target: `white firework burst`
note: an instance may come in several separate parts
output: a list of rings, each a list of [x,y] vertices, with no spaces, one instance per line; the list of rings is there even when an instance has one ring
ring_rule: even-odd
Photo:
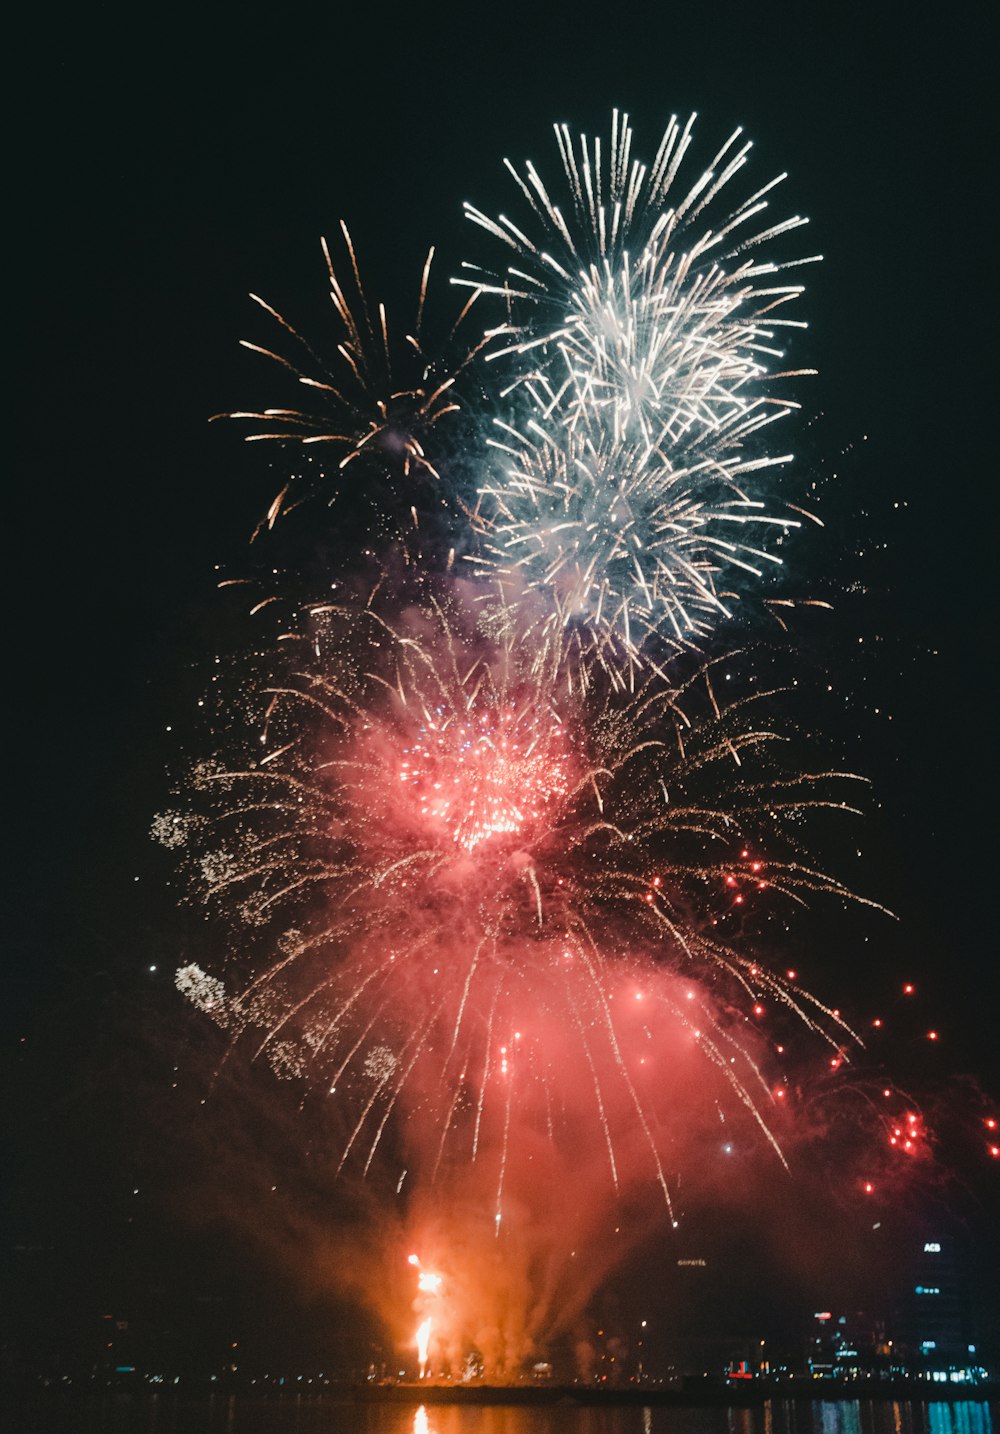
[[[760,573],[778,560],[766,538],[800,524],[794,512],[769,512],[759,484],[761,471],[786,464],[792,455],[768,451],[761,432],[798,405],[782,391],[782,381],[813,370],[786,367],[782,331],[806,326],[784,310],[803,290],[781,272],[810,259],[756,259],[753,252],[804,225],[801,216],[771,222],[767,195],[785,176],[770,180],[713,223],[719,196],[746,164],[751,146],[736,130],[686,191],[676,181],[694,126],[671,119],[650,167],[632,157],[632,129],[615,111],[609,147],[556,126],[569,205],[555,199],[530,161],[522,171],[506,163],[532,213],[523,227],[503,215],[494,220],[468,204],[467,216],[506,247],[511,263],[493,270],[471,265],[457,282],[503,295],[512,309],[511,341],[492,355],[515,363],[504,395],[511,408],[492,443],[500,461],[481,491],[479,570],[509,572],[553,597],[557,622],[582,624],[600,646],[611,641],[635,656],[654,633],[676,646],[698,641],[730,608],[722,576]]]
[[[178,969],[175,975],[175,985],[180,993],[198,1009],[209,1015],[221,1025],[226,1026],[229,1020],[228,1004],[224,985],[222,981],[205,972],[197,963],[190,963]]]

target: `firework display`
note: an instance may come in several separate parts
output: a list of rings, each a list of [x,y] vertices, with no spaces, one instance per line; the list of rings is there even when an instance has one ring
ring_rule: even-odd
[[[295,405],[215,415],[247,425],[246,442],[290,444],[334,453],[333,462],[323,469],[319,489],[329,504],[339,492],[364,505],[366,522],[383,541],[398,528],[411,528],[417,521],[417,505],[424,505],[426,486],[439,487],[443,479],[434,445],[439,432],[461,410],[456,386],[494,336],[491,330],[475,332],[471,316],[478,294],[469,297],[431,347],[427,342],[425,313],[434,256],[432,247],[425,258],[411,328],[391,327],[385,304],[368,304],[350,231],[341,223],[342,239],[349,260],[350,280],[340,281],[327,240],[321,241],[334,317],[334,342],[321,352],[280,313],[256,294],[250,296],[282,333],[284,353],[245,339],[241,345],[275,365],[295,383]],[[313,493],[301,472],[290,475],[272,500],[261,526],[271,527]]]
[[[669,1131],[671,1087],[661,1072],[648,1100],[640,1100],[616,1012],[639,1000],[653,1067],[662,1008],[705,1056],[777,1149],[768,1113],[776,1102],[736,1021],[764,1000],[779,1002],[840,1049],[854,1038],[841,1019],[749,956],[712,937],[712,923],[751,893],[774,903],[818,892],[849,899],[847,888],[800,857],[802,822],[816,810],[850,811],[850,775],[788,768],[780,735],[757,720],[764,693],[744,694],[719,705],[710,664],[702,664],[677,688],[651,678],[638,692],[568,686],[558,653],[537,653],[518,639],[517,612],[493,603],[471,616],[456,604],[411,612],[405,628],[395,629],[370,605],[355,611],[323,604],[307,611],[292,671],[278,684],[248,691],[259,729],[239,764],[210,763],[195,772],[202,830],[192,858],[192,883],[223,914],[271,934],[281,959],[225,998],[209,977],[198,991],[185,969],[184,991],[236,1035],[251,1027],[258,1047],[278,1067],[321,1077],[331,1094],[351,1094],[361,1107],[343,1155],[363,1152],[367,1169],[407,1082],[422,1087],[444,1150],[479,1157],[481,1128],[508,1099],[516,1061],[518,1086],[534,1085],[549,1139],[567,1138],[552,1114],[585,1079],[592,1113],[604,1130],[612,1180],[618,1181],[606,1083],[621,1083],[669,1207],[670,1196],[650,1118]],[[551,1026],[565,1015],[573,1057],[552,1063]],[[495,1219],[501,1219],[502,1161]]]
[[[616,113],[609,145],[556,128],[567,201],[560,205],[530,162],[523,172],[507,163],[528,212],[523,229],[503,214],[495,221],[468,204],[468,216],[506,250],[510,262],[500,271],[472,265],[458,282],[506,296],[512,307],[511,335],[491,353],[516,399],[492,439],[497,477],[484,488],[482,566],[516,573],[551,596],[554,622],[582,624],[598,646],[617,645],[635,656],[650,636],[678,647],[705,635],[739,598],[724,585],[779,561],[767,539],[799,524],[800,517],[783,505],[773,512],[760,475],[790,460],[756,440],[796,406],[786,381],[811,370],[787,369],[780,343],[787,330],[806,327],[785,311],[803,290],[783,275],[810,259],[764,257],[805,219],[769,220],[767,197],[785,176],[777,176],[726,211],[728,190],[747,162],[751,146],[736,131],[686,192],[680,177],[694,126],[671,121],[650,166],[632,156],[632,128]]]
[[[382,1176],[406,1210],[463,1209],[466,1264],[408,1262],[418,1274],[416,1347],[421,1378],[437,1360],[454,1370],[470,1330],[498,1372],[516,1369],[560,1308],[568,1319],[586,1293],[567,1293],[569,1261],[593,1234],[593,1211],[653,1195],[675,1228],[683,1218],[682,1174],[710,1148],[727,1158],[751,1148],[783,1167],[794,1093],[779,1063],[786,1031],[805,1033],[832,1074],[848,1066],[862,1043],[839,1012],[807,993],[764,927],[818,897],[840,906],[862,901],[811,853],[817,821],[854,817],[863,779],[825,764],[803,765],[800,738],[781,712],[788,680],[732,616],[780,559],[777,547],[810,514],[775,495],[774,475],[790,458],[770,445],[775,423],[795,409],[783,347],[801,288],[787,273],[809,260],[782,246],[805,221],[769,217],[776,180],[734,194],[751,150],[737,131],[697,175],[684,179],[694,126],[672,120],[649,164],[634,156],[632,127],[616,112],[609,142],[555,129],[562,170],[557,192],[533,166],[509,166],[525,217],[466,212],[501,258],[463,266],[455,280],[470,296],[435,348],[426,339],[427,258],[412,328],[395,348],[384,306],[368,304],[346,227],[352,284],[342,284],[326,249],[337,338],[328,359],[262,300],[292,349],[286,356],[252,343],[309,394],[299,405],[234,414],[257,438],[333,454],[314,469],[314,490],[364,505],[379,573],[346,558],[320,596],[281,605],[273,636],[214,690],[215,753],[194,763],[181,806],[156,818],[153,836],[180,854],[192,896],[212,910],[228,952],[209,972],[190,960],[176,972],[177,989],[242,1051],[326,1101],[339,1122],[338,1169],[345,1179]],[[560,1270],[540,1276],[539,1198],[560,1211]],[[889,1155],[923,1135],[917,1112],[875,1113]],[[448,495],[444,541],[419,544],[427,484]],[[291,477],[269,507],[267,527],[298,502]],[[491,1282],[504,1298],[485,1312],[481,1290]],[[502,1271],[481,1241],[507,1251]]]

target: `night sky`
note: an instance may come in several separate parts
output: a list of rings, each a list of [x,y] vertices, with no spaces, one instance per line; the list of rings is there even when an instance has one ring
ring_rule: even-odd
[[[194,1221],[178,1194],[211,1142],[173,1131],[166,1097],[175,1064],[207,1068],[170,974],[204,939],[192,914],[180,914],[148,829],[170,786],[167,725],[187,720],[218,642],[243,640],[219,613],[215,565],[238,571],[249,536],[277,485],[265,459],[209,415],[269,400],[268,376],[236,343],[266,332],[246,294],[255,290],[308,326],[326,319],[320,238],[348,219],[371,284],[390,304],[408,300],[429,242],[448,266],[463,256],[462,200],[501,209],[510,199],[501,156],[555,162],[552,121],[604,133],[614,105],[628,111],[647,150],[671,113],[697,111],[712,140],[741,124],[756,144],[755,178],[789,170],[783,205],[811,217],[808,245],[826,260],[808,273],[806,358],[821,372],[800,389],[799,480],[820,482],[826,529],[790,554],[793,582],[837,601],[829,626],[803,630],[804,661],[835,673],[836,698],[813,715],[836,749],[875,781],[859,885],[899,913],[900,921],[829,934],[795,960],[811,986],[859,1021],[897,1013],[885,1065],[950,1127],[925,1219],[946,1219],[996,1269],[997,1180],[975,1122],[1000,1090],[995,927],[992,426],[987,388],[993,351],[995,216],[984,8],[969,6],[514,6],[406,12],[273,11],[264,22],[130,18],[100,10],[21,30],[11,51],[19,111],[7,188],[12,238],[14,468],[7,522],[8,789],[9,901],[2,1002],[15,1185],[2,1228],[19,1309],[8,1343],[51,1342],[51,1312],[69,1350],[77,1316],[106,1302],[138,1312],[195,1299],[212,1337],[236,1324],[265,1347],[276,1338],[261,1309],[281,1309],[292,1359],[307,1326],[332,1342],[354,1327],[334,1298],[283,1280],[244,1228]],[[777,1293],[747,1319],[776,1319]],[[898,994],[907,980],[918,989],[905,1011]]]

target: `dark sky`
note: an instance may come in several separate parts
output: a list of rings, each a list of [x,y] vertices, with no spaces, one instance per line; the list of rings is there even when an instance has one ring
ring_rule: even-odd
[[[165,1025],[178,1024],[168,977],[143,987],[149,964],[169,972],[181,930],[146,852],[148,824],[166,789],[163,729],[196,689],[213,618],[213,563],[235,564],[272,488],[269,474],[211,414],[262,396],[260,374],[235,341],[261,329],[245,296],[250,288],[304,317],[323,301],[319,238],[346,217],[382,293],[408,295],[428,242],[459,256],[463,198],[500,207],[509,199],[500,156],[552,158],[551,122],[606,129],[612,105],[627,109],[648,146],[670,113],[695,109],[720,140],[738,122],[757,143],[757,177],[789,169],[786,204],[812,217],[811,245],[827,256],[808,284],[809,356],[822,372],[804,398],[817,421],[800,449],[827,484],[828,537],[798,558],[803,587],[825,584],[846,594],[824,658],[838,668],[846,694],[831,735],[877,783],[865,885],[903,916],[877,951],[829,952],[823,990],[865,1015],[914,979],[924,1002],[897,1059],[936,1089],[964,1072],[999,1090],[993,826],[993,452],[988,370],[995,349],[993,160],[985,6],[516,5],[407,11],[273,10],[262,20],[128,16],[101,9],[22,26],[11,50],[18,120],[8,135],[8,229],[12,236],[14,472],[8,520],[9,835],[13,851],[2,991],[24,1188],[13,1204],[11,1245],[49,1229],[66,1244],[91,1227],[111,1249],[140,1117],[115,1083],[122,1012],[163,1001]],[[997,1179],[961,1165],[975,1192],[984,1230]],[[87,1128],[94,1157],[83,1170],[66,1127]],[[939,1049],[917,1046],[922,1025],[941,1029]],[[856,635],[881,642],[874,659],[857,657]],[[79,1299],[90,1299],[95,1281],[82,1269]],[[63,1192],[78,1179],[75,1223]]]

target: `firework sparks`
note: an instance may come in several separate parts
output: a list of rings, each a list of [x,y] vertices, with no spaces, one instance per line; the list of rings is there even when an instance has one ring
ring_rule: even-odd
[[[809,259],[759,260],[751,256],[805,224],[799,216],[774,222],[767,215],[770,194],[785,176],[779,175],[725,212],[721,206],[752,148],[738,129],[685,193],[678,177],[694,126],[671,120],[651,166],[632,157],[632,129],[615,111],[610,146],[556,126],[568,206],[554,197],[530,161],[523,172],[506,163],[530,212],[523,228],[503,215],[495,220],[467,204],[468,217],[503,246],[511,262],[499,272],[468,265],[459,283],[503,295],[523,321],[512,324],[510,341],[489,356],[515,360],[514,374],[506,384],[511,417],[498,419],[496,476],[482,487],[480,570],[513,573],[552,596],[555,622],[584,624],[597,644],[618,643],[633,657],[654,636],[676,647],[695,642],[731,611],[722,576],[755,576],[780,562],[769,539],[800,525],[798,515],[769,511],[760,475],[790,462],[790,454],[761,451],[762,432],[799,405],[784,394],[785,380],[813,371],[786,368],[782,334],[806,325],[784,313],[803,287],[780,276]]]
[[[441,1274],[425,1269],[416,1253],[408,1256],[408,1263],[418,1271],[417,1285],[418,1293],[413,1309],[422,1317],[415,1333],[415,1342],[418,1358],[418,1377],[422,1380],[427,1377],[427,1369],[432,1331],[436,1334],[440,1316],[442,1287],[444,1282]]]
[[[253,293],[250,297],[281,329],[290,350],[285,354],[243,339],[242,346],[276,364],[309,392],[309,404],[215,415],[251,425],[246,441],[289,443],[333,451],[332,480],[350,477],[350,470],[358,464],[360,488],[382,474],[403,480],[399,510],[412,518],[413,483],[442,476],[429,450],[442,425],[461,410],[456,384],[494,335],[475,331],[468,344],[461,341],[477,294],[467,300],[438,347],[426,349],[425,310],[434,254],[432,247],[424,263],[413,326],[398,336],[391,328],[384,303],[371,303],[365,293],[353,241],[345,223],[340,229],[350,265],[351,282],[340,281],[326,239],[322,242],[337,330],[331,356],[325,360],[305,337],[273,307]],[[292,478],[273,499],[264,521],[269,528],[301,501],[300,482]],[[320,480],[330,483],[324,467]]]
[[[494,1227],[501,1228],[513,1106],[558,1144],[578,1118],[565,1086],[584,1083],[613,1184],[619,1184],[618,1130],[638,1124],[652,1173],[670,1207],[662,1134],[671,1124],[656,1028],[668,1030],[667,1047],[695,1051],[718,1075],[713,1100],[734,1101],[777,1153],[781,1104],[761,1070],[761,1050],[737,1028],[743,1011],[762,1018],[765,1001],[779,1005],[828,1040],[842,1062],[854,1038],[839,1016],[717,937],[712,927],[748,899],[797,901],[819,892],[848,900],[849,890],[800,856],[802,822],[817,810],[849,811],[842,774],[789,768],[780,734],[756,720],[762,692],[719,703],[708,663],[671,688],[654,676],[637,692],[592,679],[581,687],[562,649],[524,644],[517,611],[499,602],[454,602],[448,610],[432,603],[395,626],[373,606],[309,608],[294,669],[251,694],[256,733],[242,765],[202,764],[195,782],[209,805],[192,830],[217,844],[191,850],[192,872],[206,900],[261,932],[261,946],[277,950],[242,989],[197,997],[239,1039],[248,1034],[282,1074],[310,1074],[343,1104],[348,1123],[342,1167],[355,1152],[367,1172],[395,1110],[417,1104],[433,1114],[439,1168],[448,1151],[497,1160]]]
[[[401,754],[399,780],[418,802],[420,815],[429,827],[444,826],[458,846],[469,852],[494,837],[516,835],[538,824],[546,808],[568,793],[569,781],[562,725],[551,715],[542,714],[532,705],[491,706],[462,722],[453,710],[429,712],[414,742]]]
[[[218,683],[222,752],[191,771],[192,808],[157,816],[151,834],[185,861],[192,893],[220,916],[234,951],[217,975],[189,962],[175,974],[178,990],[253,1058],[323,1094],[338,1132],[337,1171],[367,1177],[377,1157],[413,1209],[449,1188],[478,1212],[464,1273],[451,1238],[413,1242],[438,1252],[441,1274],[411,1254],[418,1291],[399,1336],[416,1344],[420,1377],[457,1363],[456,1331],[494,1329],[481,1292],[493,1287],[517,1332],[493,1330],[493,1366],[516,1370],[544,1311],[580,1312],[560,1273],[545,1273],[546,1297],[531,1302],[501,1255],[528,1226],[540,1189],[567,1191],[559,1215],[575,1246],[595,1234],[578,1210],[652,1191],[677,1226],[684,1160],[733,1170],[752,1148],[784,1163],[787,1132],[807,1104],[787,1069],[774,1073],[790,1028],[823,1042],[823,1099],[841,1085],[860,1042],[843,1017],[751,950],[768,921],[816,898],[861,901],[810,856],[815,820],[856,810],[857,775],[797,765],[796,746],[770,713],[783,688],[759,650],[705,656],[708,642],[748,589],[779,567],[783,537],[813,515],[768,491],[790,455],[770,445],[775,423],[796,409],[784,349],[800,292],[783,242],[806,222],[768,214],[779,177],[734,197],[751,149],[737,130],[695,178],[683,179],[694,123],[671,121],[649,165],[634,157],[632,127],[616,111],[609,143],[555,129],[563,173],[554,190],[533,166],[509,165],[526,217],[467,215],[503,251],[505,263],[463,267],[470,298],[442,342],[426,340],[427,256],[412,329],[399,332],[365,295],[351,237],[343,227],[352,280],[341,283],[324,242],[337,335],[329,363],[268,303],[291,355],[246,344],[284,369],[309,396],[293,406],[226,415],[249,423],[251,441],[286,441],[331,459],[318,473],[331,499],[349,490],[366,541],[337,574],[337,601],[282,603],[280,640],[235,681]],[[921,1115],[890,1088],[868,1105],[878,1140],[855,1187],[869,1200],[882,1188],[886,1160],[911,1164],[930,1144]],[[457,395],[475,362],[480,394],[467,410],[461,458],[442,437],[464,402]],[[484,294],[504,301],[504,321],[474,332]],[[272,501],[267,528],[300,501],[296,478]],[[281,594],[265,592],[251,610],[274,616]]]
[[[419,1369],[419,1379],[425,1379],[427,1372],[430,1338],[433,1325],[432,1321],[428,1316],[418,1325],[415,1336],[415,1342],[417,1350]]]

